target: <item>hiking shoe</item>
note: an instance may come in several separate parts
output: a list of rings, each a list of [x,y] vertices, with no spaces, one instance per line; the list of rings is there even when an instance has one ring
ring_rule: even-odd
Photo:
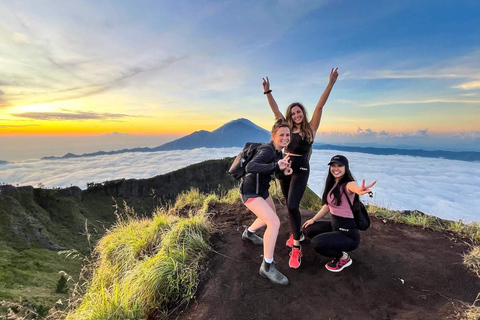
[[[259,236],[254,233],[250,233],[250,235],[249,236],[248,228],[246,228],[242,235],[242,240],[248,240],[252,242],[253,244],[258,245],[263,245],[263,239]]]
[[[301,249],[295,248],[293,248],[289,255],[290,255],[289,264],[290,268],[294,268],[295,269],[299,268],[299,267],[301,263],[302,252]]]
[[[326,269],[332,272],[339,272],[341,271],[352,264],[352,260],[349,255],[349,257],[346,259],[337,258],[333,260],[325,265]]]
[[[293,248],[294,241],[293,236],[293,234],[291,234],[289,238],[286,242],[286,246],[291,247],[289,248]],[[301,235],[303,236],[301,236],[299,241],[301,242],[305,240],[305,238],[303,234]]]
[[[287,277],[277,270],[275,266],[275,261],[270,264],[269,264],[264,261],[263,261],[261,266],[259,270],[259,274],[263,277],[269,279],[272,283],[280,285],[285,286],[289,284]]]

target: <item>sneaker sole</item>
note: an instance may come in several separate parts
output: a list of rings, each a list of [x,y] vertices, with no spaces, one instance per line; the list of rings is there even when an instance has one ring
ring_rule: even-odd
[[[342,267],[343,268],[337,269],[329,269],[329,268],[327,264],[325,266],[328,271],[333,272],[339,272],[343,270],[345,268],[351,265],[352,265],[352,259],[349,259],[351,260]]]
[[[291,265],[289,261],[289,267],[294,269],[298,269],[299,268],[301,264],[301,260],[300,259],[298,266],[296,266],[296,267]]]
[[[259,273],[263,278],[267,279],[272,283],[276,285],[285,286],[287,286],[289,283],[288,279],[287,282],[285,284],[277,283],[273,281],[266,276],[260,272]]]

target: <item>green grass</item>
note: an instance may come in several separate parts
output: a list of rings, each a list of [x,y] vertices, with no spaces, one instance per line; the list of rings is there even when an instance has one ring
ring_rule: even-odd
[[[470,251],[468,253],[464,254],[464,264],[473,272],[479,277],[480,277],[480,246],[472,246]]]
[[[69,275],[78,275],[81,268],[81,260],[68,258],[63,255],[45,249],[35,248],[19,251],[4,246],[0,246],[0,300],[5,300],[15,303],[19,303],[32,310],[37,309],[50,309],[59,299],[64,300],[68,299],[68,294],[55,293],[56,287],[60,276],[59,272],[64,271]],[[6,311],[6,307],[1,306],[6,303],[0,303],[0,314]]]
[[[71,304],[77,308],[68,312],[66,319],[119,319],[148,317],[154,314],[165,316],[171,306],[185,303],[194,297],[198,283],[198,279],[201,268],[200,263],[210,248],[207,241],[210,233],[210,227],[203,210],[205,204],[218,200],[217,196],[205,196],[194,189],[178,196],[176,204],[169,210],[157,209],[152,218],[137,218],[131,215],[120,215],[117,222],[98,243],[95,248],[95,258],[87,268],[91,273],[82,299]],[[188,210],[190,216],[183,218],[177,215],[180,210]]]
[[[151,217],[138,216],[129,206],[117,206],[116,221],[96,244],[92,255],[82,269],[77,283],[74,288],[71,281],[68,307],[65,311],[61,309],[51,313],[49,319],[134,319],[166,315],[172,307],[186,302],[193,298],[197,288],[202,260],[209,250],[208,239],[210,232],[209,209],[214,203],[242,204],[238,188],[227,190],[217,190],[215,194],[206,195],[193,188],[178,195],[175,204],[154,210]],[[13,249],[4,244],[0,248],[0,300],[5,299],[19,303],[30,301],[28,308],[36,310],[41,315],[60,298],[66,304],[67,294],[54,294],[60,275],[57,271],[64,270],[72,276],[80,273],[80,260],[67,258],[49,250],[31,248],[23,250]],[[480,228],[478,223],[465,224],[461,221],[452,222],[421,214],[404,215],[400,212],[368,205],[369,214],[377,218],[439,231],[449,231],[477,245],[480,241]],[[464,264],[480,277],[480,248],[472,246],[472,250],[464,255]],[[321,208],[321,199],[307,187],[300,208],[316,211]],[[465,308],[462,314],[466,319],[477,319],[480,313],[476,302]],[[270,193],[275,200],[284,203],[279,183],[271,183]],[[57,204],[59,216],[57,222],[63,224],[61,213],[68,202]],[[68,211],[69,216],[78,217],[80,211]],[[5,310],[0,302],[0,318]]]
[[[450,222],[447,228],[450,231],[462,237],[470,240],[475,244],[480,244],[480,226],[479,222],[465,223],[460,220],[461,221]]]

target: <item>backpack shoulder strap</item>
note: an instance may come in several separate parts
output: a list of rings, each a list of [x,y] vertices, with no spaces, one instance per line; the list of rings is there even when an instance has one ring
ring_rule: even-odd
[[[348,182],[344,184],[343,187],[344,193],[346,196],[348,202],[353,213],[353,205],[349,197],[346,189],[346,185]],[[355,202],[355,197],[354,200]],[[355,195],[356,197],[356,194]]]

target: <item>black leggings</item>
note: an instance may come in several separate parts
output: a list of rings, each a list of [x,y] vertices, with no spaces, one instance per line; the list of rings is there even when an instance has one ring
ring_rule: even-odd
[[[304,231],[305,235],[309,238],[316,251],[322,255],[329,257],[339,258],[343,255],[343,251],[347,252],[355,250],[360,245],[360,235],[358,230],[356,227],[354,219],[344,218],[332,215],[332,219],[331,222],[327,221],[319,221],[307,227]]]
[[[286,200],[291,228],[294,240],[299,240],[301,231],[301,217],[299,208],[300,202],[306,189],[307,183],[309,176],[310,170],[308,156],[290,156],[293,171],[292,175],[284,177],[280,182],[283,194]]]

